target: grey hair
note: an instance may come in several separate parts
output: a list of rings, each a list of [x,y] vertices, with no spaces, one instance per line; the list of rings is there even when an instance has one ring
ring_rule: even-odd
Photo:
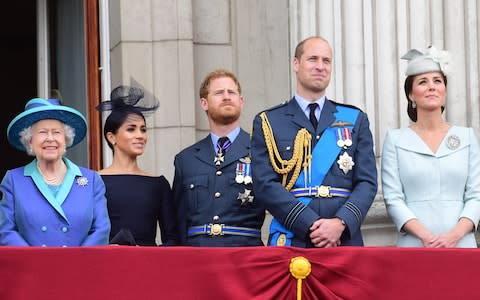
[[[25,128],[19,133],[20,139],[19,139],[21,143],[26,151],[27,154],[31,156],[35,156],[35,154],[33,150],[30,146],[30,142],[32,138],[33,133],[32,132],[32,125],[30,126]],[[62,124],[64,125],[65,140],[66,144],[66,148],[69,148],[73,143],[75,136],[75,129],[70,126],[66,124]]]

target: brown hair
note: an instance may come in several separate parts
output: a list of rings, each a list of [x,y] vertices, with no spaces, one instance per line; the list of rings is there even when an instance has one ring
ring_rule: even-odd
[[[413,107],[413,103],[411,99],[410,100],[409,95],[411,92],[413,87],[413,83],[416,76],[421,74],[417,74],[415,75],[411,75],[406,78],[404,84],[404,90],[408,103],[407,109],[407,113],[409,117],[413,122],[417,122],[417,109]],[[447,78],[443,72],[440,72],[443,78],[445,86],[447,86]],[[443,112],[445,108],[446,107],[442,106],[441,110],[442,114]]]
[[[236,85],[238,89],[239,94],[241,94],[241,87],[239,82],[235,75],[231,72],[227,70],[223,69],[218,69],[211,72],[206,76],[201,84],[200,88],[199,93],[200,98],[205,98],[207,97],[209,92],[210,82],[215,79],[224,77],[228,77],[232,79]]]

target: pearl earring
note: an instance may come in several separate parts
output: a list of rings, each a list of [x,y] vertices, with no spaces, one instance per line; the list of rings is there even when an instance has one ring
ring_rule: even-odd
[[[417,106],[415,101],[412,101],[412,108],[416,108],[416,106]]]

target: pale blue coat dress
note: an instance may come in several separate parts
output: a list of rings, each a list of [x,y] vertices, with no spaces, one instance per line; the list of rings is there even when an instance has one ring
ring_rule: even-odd
[[[479,145],[472,128],[452,126],[439,147],[436,153],[432,152],[425,142],[410,128],[395,129],[388,132],[383,145],[381,173],[382,177],[383,191],[387,211],[397,228],[398,232],[397,245],[401,247],[423,247],[422,242],[415,237],[401,230],[404,224],[408,221],[415,218],[435,234],[445,233],[453,228],[461,217],[469,218],[475,225],[476,231],[480,216],[480,154]],[[477,247],[473,230],[458,242],[457,247]]]

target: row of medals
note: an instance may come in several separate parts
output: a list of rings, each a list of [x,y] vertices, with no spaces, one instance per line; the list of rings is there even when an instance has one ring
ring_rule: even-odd
[[[252,183],[251,164],[251,160],[249,156],[239,159],[240,163],[237,163],[235,181],[239,184],[243,184],[247,185]],[[238,193],[237,199],[241,201],[241,205],[245,205],[248,203],[253,203],[255,197],[251,194],[252,190],[245,188],[243,193]],[[215,155],[214,162],[217,167],[223,162],[224,162],[224,158],[223,153],[219,152]]]
[[[237,163],[235,180],[238,184],[242,184],[242,183],[247,185],[251,183],[252,183],[251,166],[251,161],[250,157],[247,156],[247,157],[239,159],[240,163]],[[224,158],[223,154],[219,152],[215,155],[214,162],[216,166],[220,166],[223,161],[224,163]]]
[[[240,163],[237,163],[236,170],[236,174],[235,179],[236,183],[240,184],[244,184],[248,185],[248,184],[252,183],[251,168],[251,161],[250,157],[244,157],[246,158],[241,158],[239,159]]]
[[[336,133],[337,143],[336,141],[337,146],[346,150],[348,147],[352,146],[352,143],[351,132],[350,128],[345,127],[343,128],[337,128]],[[337,162],[338,164],[340,169],[346,174],[352,169],[355,164],[351,156],[345,151],[344,152],[339,158]]]

